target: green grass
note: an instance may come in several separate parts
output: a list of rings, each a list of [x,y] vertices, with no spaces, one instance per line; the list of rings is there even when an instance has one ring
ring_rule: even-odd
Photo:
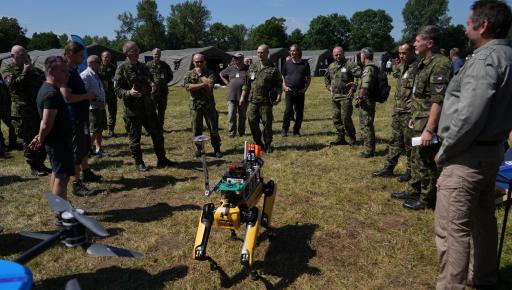
[[[292,288],[309,289],[434,289],[437,271],[432,211],[411,212],[403,209],[400,203],[390,199],[389,192],[405,190],[405,186],[394,179],[376,179],[369,177],[371,172],[382,168],[385,160],[386,143],[390,135],[392,101],[378,105],[375,123],[377,138],[377,157],[367,161],[356,156],[363,148],[346,146],[330,147],[324,145],[335,138],[329,99],[321,78],[314,78],[306,97],[305,116],[301,138],[279,136],[284,105],[278,105],[274,112],[274,153],[264,156],[263,176],[276,180],[278,192],[273,214],[276,236],[271,242],[264,233],[255,255],[255,266],[263,279],[250,280],[239,263],[242,242],[229,240],[229,231],[213,229],[208,248],[208,254],[218,266],[212,270],[210,261],[199,262],[192,259],[192,248],[201,206],[208,202],[218,202],[219,195],[204,198],[201,164],[193,155],[192,137],[188,107],[189,97],[183,88],[171,88],[165,126],[165,140],[168,157],[179,162],[179,168],[157,169],[150,138],[143,136],[144,161],[152,169],[145,173],[136,172],[129,151],[120,110],[116,130],[120,138],[104,140],[109,157],[91,160],[91,166],[104,177],[104,182],[91,184],[91,188],[103,191],[98,196],[82,198],[69,195],[71,202],[102,222],[114,235],[100,242],[144,252],[145,257],[139,260],[88,257],[80,249],[53,248],[28,264],[33,271],[37,289],[63,289],[67,280],[78,277],[83,289],[212,289],[232,287],[236,289]],[[49,189],[48,179],[31,177],[21,152],[16,152],[0,163],[0,222],[6,229],[0,236],[0,258],[12,259],[35,243],[15,234],[21,231],[50,231],[54,229],[54,216],[41,194]],[[240,159],[244,141],[251,141],[250,135],[230,139],[227,135],[227,119],[226,90],[215,90],[221,126],[222,149],[227,154],[220,160],[209,156],[211,179],[219,178],[229,162]],[[511,232],[509,228],[501,271],[508,280],[512,280],[512,251]],[[403,157],[395,171],[402,172],[405,166]],[[358,110],[352,116],[358,129]],[[504,212],[500,208],[497,212],[500,220]]]

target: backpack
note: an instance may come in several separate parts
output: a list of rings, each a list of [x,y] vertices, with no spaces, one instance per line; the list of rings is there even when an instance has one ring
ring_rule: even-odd
[[[370,65],[372,66],[376,69],[377,73],[377,81],[370,92],[370,95],[371,99],[380,103],[384,103],[388,98],[390,93],[391,88],[388,83],[388,80],[387,75],[384,70],[378,69],[380,68],[375,65]]]

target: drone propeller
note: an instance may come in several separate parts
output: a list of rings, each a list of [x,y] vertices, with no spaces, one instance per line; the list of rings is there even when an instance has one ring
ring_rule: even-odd
[[[138,252],[126,249],[100,244],[91,244],[87,247],[86,251],[89,255],[94,256],[120,257],[136,258],[140,258],[144,255]]]
[[[108,237],[109,233],[105,229],[99,222],[85,215],[84,214],[83,210],[73,208],[71,204],[65,200],[51,193],[44,193],[50,206],[53,210],[60,213],[63,212],[68,212],[79,222],[92,232],[98,236],[103,237]]]
[[[51,236],[52,235],[42,233],[26,232],[20,232],[19,234],[23,236],[35,239],[44,240],[48,240]]]
[[[74,279],[70,280],[66,283],[65,290],[81,290],[81,289],[80,285],[77,279]]]

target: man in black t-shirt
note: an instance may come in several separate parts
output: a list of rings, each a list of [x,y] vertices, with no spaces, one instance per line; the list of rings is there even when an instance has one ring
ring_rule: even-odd
[[[239,102],[244,82],[246,77],[248,66],[244,64],[244,55],[241,53],[235,53],[233,57],[233,63],[224,70],[220,72],[220,77],[225,84],[229,86],[228,103],[228,131],[230,137],[236,137],[237,130],[241,137],[245,134],[247,102],[240,106]]]
[[[37,95],[37,107],[39,115],[41,118],[40,128],[38,133],[29,145],[32,150],[38,150],[44,145],[52,166],[52,174],[50,183],[52,192],[62,198],[67,199],[67,185],[69,181],[69,177],[74,175],[73,152],[71,141],[72,130],[71,127],[71,120],[67,105],[59,89],[66,83],[68,76],[68,69],[64,58],[60,56],[50,56],[45,62],[46,80],[40,88]]]
[[[296,136],[300,136],[300,131],[303,119],[305,97],[305,93],[310,84],[311,78],[310,66],[307,60],[303,60],[301,50],[297,44],[295,44],[290,47],[290,59],[286,61],[282,71],[284,89],[285,93],[285,109],[283,119],[282,137],[286,137],[288,132],[293,113],[294,110],[296,114],[293,130],[293,134]]]
[[[86,196],[91,194],[91,191],[84,185],[80,179],[80,169],[82,169],[83,177],[83,181],[88,182],[92,182],[100,180],[101,176],[93,173],[88,164],[88,155],[90,148],[89,119],[89,105],[91,100],[95,100],[97,96],[91,93],[87,93],[85,86],[76,68],[82,63],[84,56],[84,48],[80,43],[71,41],[65,46],[65,56],[67,60],[69,68],[69,77],[66,85],[60,89],[67,102],[71,118],[73,153],[74,151],[75,174],[72,178],[73,182],[73,194],[80,196]]]

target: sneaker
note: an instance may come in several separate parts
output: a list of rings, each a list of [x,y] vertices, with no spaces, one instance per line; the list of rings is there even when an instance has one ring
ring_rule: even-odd
[[[295,131],[294,133],[293,131],[293,135],[296,137],[301,137],[301,133],[299,131]]]
[[[171,167],[175,165],[175,162],[174,162],[170,160],[165,157],[161,159],[160,158],[157,162],[157,166],[155,167],[160,168]]]
[[[31,167],[31,174],[34,176],[40,177],[47,176],[48,174],[48,172],[43,170],[43,169],[36,167]]]
[[[140,172],[144,172],[148,171],[148,169],[145,165],[144,163],[140,163],[136,165],[136,170]]]
[[[98,158],[100,158],[108,156],[108,154],[102,149],[98,149],[100,150],[96,150],[94,153],[94,156]]]
[[[272,153],[273,149],[271,145],[272,144],[267,144],[269,145],[265,145],[264,148],[264,152],[270,154],[268,153]]]
[[[96,182],[102,179],[102,176],[98,174],[96,174],[89,168],[82,170],[83,180],[85,182]]]
[[[49,174],[53,173],[52,172],[52,169],[47,167],[43,164],[42,164],[40,168],[40,170],[47,172]]]
[[[283,129],[281,133],[282,138],[283,137],[287,137],[288,135],[288,131],[284,129]]]
[[[82,197],[88,196],[92,194],[92,191],[87,188],[80,180],[73,182],[72,187],[72,193],[77,196]]]

